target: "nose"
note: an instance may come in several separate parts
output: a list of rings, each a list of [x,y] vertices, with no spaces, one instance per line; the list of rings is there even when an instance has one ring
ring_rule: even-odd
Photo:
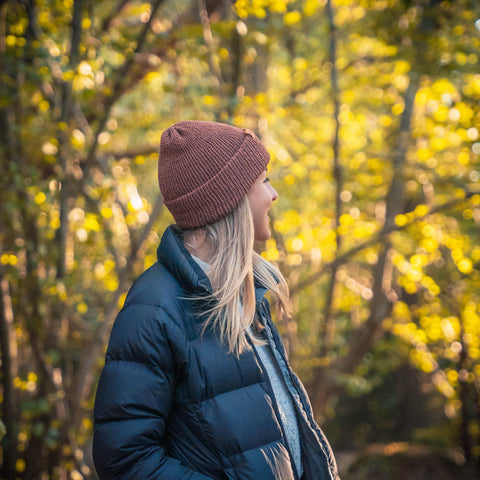
[[[278,199],[278,193],[275,189],[271,184],[268,184],[269,187],[271,191],[272,198],[272,202]]]

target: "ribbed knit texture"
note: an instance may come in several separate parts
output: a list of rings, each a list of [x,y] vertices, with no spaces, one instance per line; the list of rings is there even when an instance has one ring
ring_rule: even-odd
[[[216,222],[233,211],[248,192],[269,162],[269,154],[261,142],[249,131],[221,123],[201,121],[180,121],[164,131],[161,138],[158,172],[159,185],[166,206],[172,214],[178,226],[185,229],[198,227]]]
[[[288,372],[282,365],[279,360],[281,356],[270,337],[269,344],[265,344],[261,345],[253,344],[269,378],[277,405],[280,417],[288,444],[289,444],[294,464],[299,478],[303,475],[303,467],[301,457],[300,435],[299,430],[292,393],[296,390],[291,383],[286,383],[289,377]],[[251,338],[254,339],[254,333],[250,327],[248,331]]]

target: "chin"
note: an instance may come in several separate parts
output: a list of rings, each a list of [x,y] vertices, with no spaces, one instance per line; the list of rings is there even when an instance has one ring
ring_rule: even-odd
[[[260,232],[256,234],[255,235],[255,241],[260,242],[264,242],[271,238],[271,233],[269,229],[265,230],[267,231]]]

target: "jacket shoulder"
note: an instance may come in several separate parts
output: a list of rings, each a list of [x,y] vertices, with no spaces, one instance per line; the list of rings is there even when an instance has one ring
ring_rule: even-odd
[[[185,322],[187,317],[188,301],[189,294],[184,290],[178,280],[170,272],[167,268],[160,263],[156,262],[138,277],[131,287],[125,300],[124,309],[137,305],[147,305],[162,309],[170,319],[183,329],[189,329]]]
[[[167,269],[159,263],[156,263],[137,278],[128,293],[125,302],[114,323],[107,352],[107,362],[113,359],[122,360],[131,360],[146,363],[157,363],[170,364],[166,369],[171,369],[171,357],[166,353],[174,347],[177,351],[177,356],[183,357],[189,335],[187,316],[181,298],[184,294],[180,285]],[[158,361],[163,357],[164,362]],[[169,361],[165,362],[168,357]]]
[[[145,304],[155,306],[163,307],[170,302],[174,302],[178,298],[182,288],[177,279],[169,272],[167,268],[158,262],[156,262],[139,276],[132,285],[129,291],[125,302],[125,306],[132,304]]]

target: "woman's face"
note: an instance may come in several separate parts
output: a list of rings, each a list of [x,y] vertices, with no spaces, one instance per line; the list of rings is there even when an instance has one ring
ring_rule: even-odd
[[[271,233],[269,227],[269,222],[268,211],[272,202],[278,198],[278,194],[268,181],[266,169],[260,176],[247,194],[247,197],[252,214],[254,226],[255,241],[265,241],[271,237]]]

